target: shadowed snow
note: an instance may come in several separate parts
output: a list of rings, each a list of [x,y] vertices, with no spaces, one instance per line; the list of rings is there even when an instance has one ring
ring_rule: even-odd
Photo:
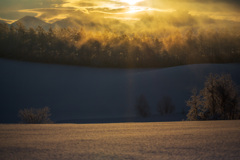
[[[19,109],[28,108],[32,107],[37,108],[47,106],[51,108],[52,118],[55,121],[62,121],[72,119],[99,118],[126,117],[135,116],[136,112],[134,107],[137,97],[141,94],[145,95],[153,114],[157,114],[157,102],[165,95],[170,96],[176,107],[176,112],[180,113],[183,107],[187,112],[185,101],[189,99],[193,87],[202,88],[206,77],[210,73],[231,73],[233,80],[240,85],[240,64],[208,64],[190,65],[175,67],[160,69],[115,69],[93,68],[44,64],[31,63],[0,59],[0,95],[1,99],[0,104],[1,109],[0,116],[0,122],[18,122],[17,115]]]

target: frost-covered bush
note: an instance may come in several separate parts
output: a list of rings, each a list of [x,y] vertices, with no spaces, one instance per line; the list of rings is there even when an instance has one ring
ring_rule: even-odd
[[[32,108],[28,109],[24,109],[19,111],[19,116],[21,120],[22,123],[37,124],[52,123],[49,117],[50,117],[51,113],[50,115],[50,108],[48,107],[43,107],[45,108],[37,109]]]
[[[187,119],[190,120],[198,120],[202,119],[200,117],[201,108],[202,106],[202,102],[200,98],[200,95],[197,95],[197,89],[193,89],[192,91],[192,95],[188,101],[186,103],[188,104],[186,105],[190,107],[190,109],[187,115]]]
[[[236,86],[232,80],[230,75],[228,74],[221,74],[223,75],[214,74],[216,75],[210,74],[205,82],[204,87],[200,92],[198,96],[196,91],[194,91],[192,96],[191,97],[187,102],[187,106],[191,107],[187,115],[187,116],[189,120],[201,120],[222,119],[224,120],[229,119],[239,119],[239,107],[240,103],[238,91],[238,87]]]

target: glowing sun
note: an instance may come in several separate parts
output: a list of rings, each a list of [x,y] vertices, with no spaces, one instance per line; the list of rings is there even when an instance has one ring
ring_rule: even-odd
[[[122,2],[128,3],[130,5],[134,5],[139,2],[144,1],[142,0],[119,0]]]

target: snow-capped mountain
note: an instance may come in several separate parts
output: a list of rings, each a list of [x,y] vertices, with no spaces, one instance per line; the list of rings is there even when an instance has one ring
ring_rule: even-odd
[[[97,22],[92,22],[91,20],[87,20],[86,17],[76,18],[67,18],[60,20],[57,21],[51,24],[44,21],[38,18],[30,16],[26,16],[22,18],[11,24],[12,25],[17,26],[15,25],[19,22],[23,24],[26,28],[30,28],[31,27],[35,29],[36,28],[39,26],[43,27],[46,31],[47,30],[51,27],[54,28],[79,28],[84,27],[88,29],[89,30],[100,30],[105,27],[103,26]]]
[[[65,18],[67,19],[63,19],[55,22],[56,23],[51,24],[52,28],[66,28],[70,27],[75,28],[83,25],[83,23],[79,20],[78,20],[71,18]]]
[[[48,29],[51,25],[48,23],[47,23],[40,19],[32,16],[26,16],[18,20],[12,24],[12,25],[16,26],[15,25],[20,22],[21,23],[27,28],[33,27],[31,28],[37,28],[39,26],[43,27],[44,29]]]

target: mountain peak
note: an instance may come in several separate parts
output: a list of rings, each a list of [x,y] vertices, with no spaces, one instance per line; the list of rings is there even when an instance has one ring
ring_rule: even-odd
[[[37,18],[33,16],[27,16],[29,15],[23,17],[20,19],[27,19],[28,18],[37,19]]]
[[[21,23],[27,28],[33,27],[31,28],[38,28],[36,27],[40,26],[46,29],[50,27],[48,27],[49,25],[49,24],[38,18],[31,16],[26,16],[22,18],[13,23],[12,25],[17,25],[15,24],[19,22]]]

